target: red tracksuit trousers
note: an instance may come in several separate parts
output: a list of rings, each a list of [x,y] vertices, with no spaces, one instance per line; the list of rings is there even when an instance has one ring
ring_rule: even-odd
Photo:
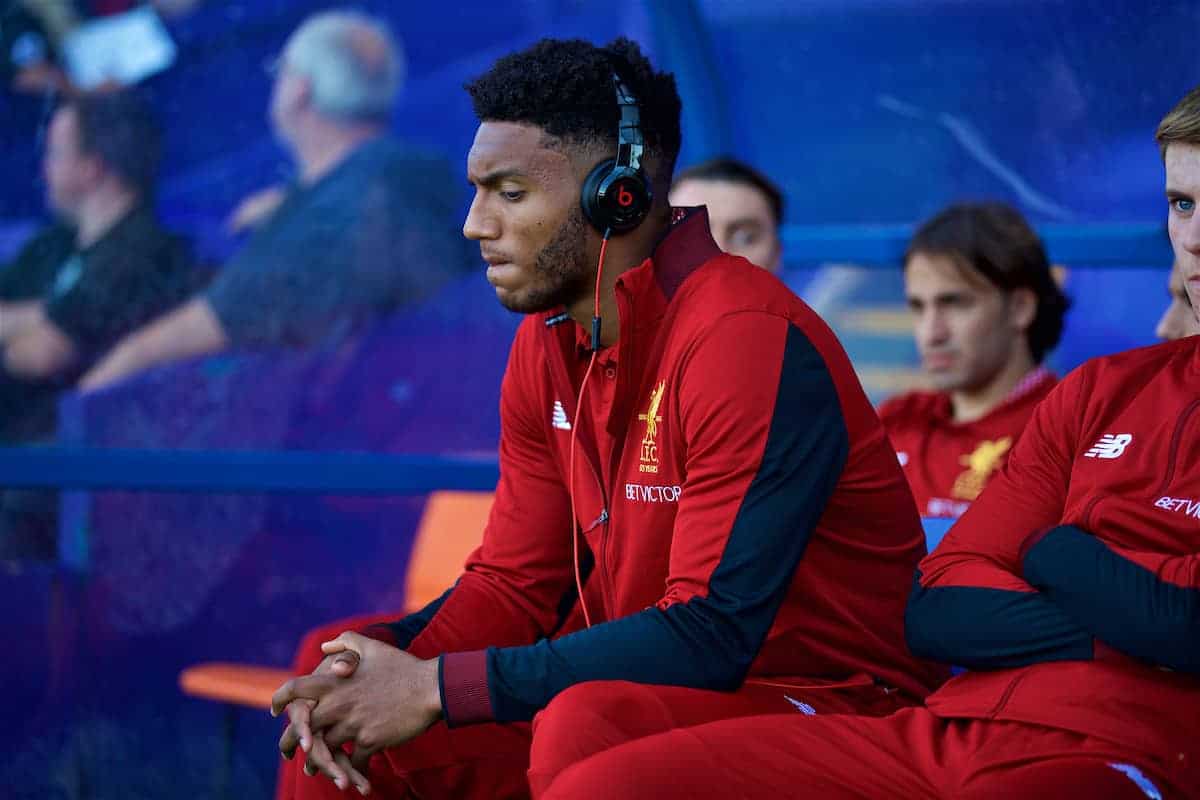
[[[369,775],[376,798],[485,798],[492,799],[541,797],[565,769],[611,749],[676,729],[748,716],[784,713],[783,719],[804,718],[832,714],[886,714],[906,704],[896,693],[886,693],[865,679],[846,685],[821,686],[748,681],[739,691],[729,693],[619,682],[581,683],[561,693],[529,724],[489,724],[450,729],[440,723],[407,744],[383,752],[372,758]],[[296,757],[282,766],[276,800],[346,797],[325,776],[308,777],[302,772],[303,754],[298,751]],[[311,632],[304,640],[295,665],[298,674],[310,673],[320,661],[319,644],[364,621],[342,622]]]
[[[1059,800],[1072,797],[1093,800],[1138,800],[1200,797],[1181,787],[1183,776],[1172,774],[1172,765],[1087,736],[1015,722],[940,719],[923,708],[909,708],[884,718],[776,715],[720,721],[643,738],[607,750],[563,770],[542,797],[546,800],[601,798],[740,799],[813,798],[823,800]]]

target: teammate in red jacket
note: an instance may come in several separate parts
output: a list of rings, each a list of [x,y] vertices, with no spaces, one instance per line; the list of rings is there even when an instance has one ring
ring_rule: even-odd
[[[802,719],[777,716],[719,722],[639,740],[599,754],[563,773],[546,798],[866,798],[1043,799],[1200,798],[1200,472],[1193,467],[1200,450],[1200,339],[1186,338],[1087,362],[1064,380],[1037,409],[1007,464],[920,568],[905,618],[908,642],[916,653],[970,668],[929,696],[924,708],[904,709],[885,719],[849,715]],[[1200,97],[1198,87],[1164,118],[1157,132],[1166,164],[1171,239],[1192,305],[1200,301]]]
[[[1046,253],[1038,237],[1017,211],[1001,204],[952,205],[918,228],[905,255],[905,284],[908,303],[915,317],[915,337],[927,378],[937,391],[914,392],[891,399],[879,411],[912,489],[920,514],[929,517],[959,517],[981,492],[992,474],[1002,465],[1035,408],[1056,384],[1056,377],[1040,364],[1060,338],[1067,301],[1053,278]]]
[[[501,61],[469,87],[480,123],[468,160],[468,178],[477,190],[463,232],[479,243],[500,302],[529,315],[516,336],[501,394],[500,482],[484,539],[455,586],[424,611],[392,624],[340,637],[314,675],[289,681],[275,697],[292,721],[280,745],[289,756],[303,737],[309,768],[362,788],[367,757],[374,788],[422,797],[508,797],[538,794],[567,765],[630,739],[709,720],[784,710],[884,714],[916,704],[945,676],[912,656],[903,642],[903,608],[925,547],[916,507],[880,424],[831,330],[771,274],[717,250],[703,209],[671,210],[665,199],[679,143],[680,104],[672,76],[655,72],[633,43],[621,39],[602,49],[582,41],[546,41]],[[285,781],[298,796],[337,791],[328,781],[299,778],[294,769]],[[343,741],[354,744],[353,762],[336,750]]]

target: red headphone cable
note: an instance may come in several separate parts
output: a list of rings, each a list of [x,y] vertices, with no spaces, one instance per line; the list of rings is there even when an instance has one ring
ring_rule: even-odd
[[[591,336],[592,340],[592,353],[579,390],[574,418],[572,422],[569,455],[569,493],[571,509],[571,527],[573,558],[573,568],[578,599],[582,610],[586,627],[591,628],[590,617],[583,594],[582,581],[579,559],[579,542],[578,521],[575,496],[575,459],[577,434],[586,390],[597,359],[600,342],[601,319],[600,314],[600,291],[607,246],[611,232],[609,228],[603,235],[598,261]]]

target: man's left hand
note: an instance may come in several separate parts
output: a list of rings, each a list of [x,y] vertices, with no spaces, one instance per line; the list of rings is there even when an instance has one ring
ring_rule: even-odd
[[[349,631],[321,646],[326,655],[350,650],[359,656],[359,663],[352,675],[317,674],[291,679],[278,689],[272,700],[272,714],[277,716],[294,700],[304,698],[315,702],[310,721],[313,731],[321,731],[331,750],[351,741],[355,746],[350,762],[365,775],[368,760],[375,752],[406,742],[424,731],[442,716],[437,659],[421,660],[397,648]]]

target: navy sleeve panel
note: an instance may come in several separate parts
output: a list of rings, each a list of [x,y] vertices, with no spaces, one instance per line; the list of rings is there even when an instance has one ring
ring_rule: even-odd
[[[919,571],[905,614],[905,629],[908,646],[915,655],[935,661],[978,669],[1002,669],[1058,660],[1089,660],[1093,657],[1094,643],[1092,634],[1042,594],[972,586],[922,587]]]
[[[797,327],[788,326],[779,386],[760,466],[742,499],[720,559],[710,578],[707,594],[662,608],[656,607],[552,641],[546,639],[532,646],[488,650],[488,678],[493,713],[497,721],[527,720],[572,683],[594,680],[622,680],[729,691],[739,686],[757,654],[786,595],[809,540],[839,480],[849,453],[848,433],[833,379],[820,353]]]
[[[1114,552],[1100,539],[1076,527],[1060,526],[1050,531],[1033,544],[1024,555],[1023,566],[1025,578],[1057,606],[1105,643],[1127,654],[1156,665],[1194,674],[1200,673],[1200,590],[1163,581],[1152,571]]]
[[[401,649],[407,649],[411,643],[423,630],[453,591],[453,586],[439,597],[432,601],[419,611],[410,614],[399,620],[386,625],[394,637],[396,646]]]

